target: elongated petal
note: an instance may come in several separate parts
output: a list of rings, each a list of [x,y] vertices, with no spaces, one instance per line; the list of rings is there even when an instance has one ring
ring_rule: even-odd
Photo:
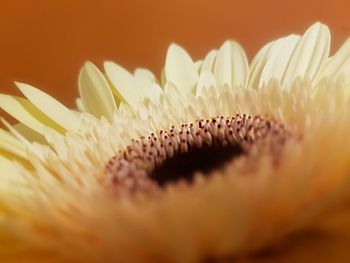
[[[21,123],[18,123],[12,126],[21,136],[23,136],[27,141],[31,142],[35,142],[43,144],[47,144],[47,141],[44,136],[43,136],[27,126]],[[11,130],[10,131],[11,133]]]
[[[76,106],[78,111],[81,112],[87,112],[87,110],[86,110],[82,100],[81,98],[77,98],[76,101]]]
[[[4,157],[0,154],[0,162],[1,172],[2,176],[0,176],[0,183],[2,190],[4,186],[4,180],[9,176],[12,174],[17,174],[14,172],[16,172],[14,164],[12,161]],[[12,188],[11,190],[13,190]]]
[[[194,65],[197,73],[199,74],[200,73],[203,62],[204,61],[201,60],[194,62]]]
[[[196,92],[196,95],[197,97],[203,95],[204,91],[209,88],[214,88],[216,87],[216,83],[215,79],[213,75],[210,71],[205,71],[200,75]]]
[[[55,99],[50,96],[44,92],[27,84],[17,82],[16,85],[20,90],[40,111],[62,127],[67,130],[72,131],[78,131],[80,124],[80,119],[71,111]]]
[[[163,94],[163,91],[159,85],[155,83],[153,83],[150,88],[150,97],[149,95],[150,100],[154,103],[159,103],[161,95]]]
[[[289,87],[297,77],[306,78],[310,80],[313,80],[318,72],[328,59],[330,50],[330,33],[328,27],[320,23],[316,23],[307,30],[298,44],[291,58],[283,79],[282,86]]]
[[[223,86],[226,84],[231,87],[240,86],[246,87],[249,71],[247,59],[245,53],[238,43],[232,41],[226,41],[221,47],[218,52],[217,55],[214,68],[214,76],[219,86]]]
[[[161,80],[160,78],[161,82],[161,86],[164,87],[166,83],[165,69],[164,67],[161,71],[161,78],[160,76]]]
[[[214,65],[217,54],[217,50],[211,50],[206,56],[202,64],[201,71],[201,72],[208,71],[213,72],[214,70]]]
[[[135,80],[132,74],[131,74],[126,70],[117,64],[113,62],[108,61],[104,63],[104,68],[107,75],[114,87],[114,91],[117,96],[120,100],[125,102],[134,108],[136,108],[139,101],[141,100],[142,94],[139,94],[136,88]]]
[[[266,63],[267,62],[270,55],[273,47],[275,43],[275,41],[274,41],[265,45],[256,55],[250,65],[250,70],[248,86],[250,88],[258,88],[258,86],[262,72]]]
[[[13,96],[6,95],[0,94],[0,107],[10,115],[16,119],[20,122],[29,127],[35,131],[45,136],[48,132],[52,132],[56,131],[60,133],[64,133],[66,131],[56,123],[49,118],[39,110],[29,101],[25,99]]]
[[[328,77],[336,79],[337,78],[341,75],[345,78],[346,83],[350,82],[350,38],[345,41],[345,42],[332,58],[329,59],[322,71],[318,76],[317,78],[318,80],[324,77]]]
[[[28,158],[26,153],[24,145],[18,140],[14,137],[7,131],[0,128],[0,149],[6,150],[6,151],[11,153],[22,158],[26,159]]]
[[[198,74],[195,66],[191,58],[185,50],[178,45],[172,44],[169,48],[167,54],[166,60],[165,71],[166,80],[172,83],[177,86],[179,90],[185,94],[192,91],[196,84],[198,80]]]
[[[157,82],[156,78],[153,73],[149,70],[141,68],[139,68],[135,70],[134,75],[137,79],[141,80],[148,83],[152,83]]]
[[[83,68],[81,69],[79,77],[79,92],[83,102],[84,108],[88,112],[99,118],[103,116],[110,120],[112,119],[113,114],[116,109],[116,103],[114,99],[113,94],[108,83],[103,75],[99,70],[94,64],[90,62],[86,62]]]
[[[260,78],[258,87],[262,88],[261,87],[265,85],[273,78],[277,80],[277,81],[281,81],[284,75],[293,53],[297,45],[300,40],[300,36],[296,35],[291,35],[277,40],[276,40],[272,47],[268,57],[266,63],[263,67]]]
[[[144,69],[137,69],[134,74],[135,78],[135,84],[137,89],[142,91],[143,96],[142,100],[147,99],[148,99],[156,104],[159,100],[160,96],[163,92],[161,88],[157,83],[157,81],[155,77],[151,71]]]

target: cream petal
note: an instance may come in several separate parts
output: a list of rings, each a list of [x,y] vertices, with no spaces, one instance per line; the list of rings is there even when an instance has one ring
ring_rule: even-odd
[[[160,102],[160,98],[163,93],[163,91],[159,85],[155,83],[154,82],[151,86],[150,91],[150,97],[149,97],[152,102],[154,103],[158,103]]]
[[[17,174],[16,171],[14,162],[0,155],[0,159],[1,175],[0,177],[1,182],[0,185],[3,192],[3,187],[8,185],[4,185],[4,181],[9,176],[13,174]]]
[[[249,71],[247,59],[245,53],[239,44],[233,41],[226,41],[221,47],[218,51],[214,67],[214,76],[218,85],[222,87],[226,84],[231,87],[240,86],[246,87]]]
[[[164,87],[166,83],[165,69],[164,67],[161,71],[161,86]]]
[[[184,99],[185,96],[181,93],[180,89],[172,83],[171,82],[167,82],[165,85],[164,89],[164,93],[168,99],[172,100],[176,100],[176,99],[180,98]]]
[[[350,59],[348,59],[344,64],[341,69],[340,74],[343,78],[344,83],[349,84],[350,82]]]
[[[71,131],[78,131],[80,126],[80,120],[74,113],[52,97],[38,89],[31,86],[27,84],[16,82],[16,84],[19,89],[29,100],[34,105],[44,114],[65,129]]]
[[[348,38],[341,47],[332,58],[330,58],[321,72],[317,77],[317,81],[323,78],[324,77],[328,77],[336,79],[341,76],[343,76],[346,83],[350,83],[350,38]]]
[[[217,54],[217,50],[211,50],[206,56],[202,64],[201,71],[201,72],[208,71],[213,72],[214,70],[214,65]]]
[[[120,112],[125,115],[133,118],[135,117],[135,111],[134,111],[135,109],[130,106],[129,104],[122,102],[121,102],[118,109],[119,111]],[[138,105],[137,104],[136,108],[137,110]]]
[[[83,102],[81,98],[77,98],[76,101],[76,106],[79,112],[85,112],[87,111],[84,106]]]
[[[258,87],[260,88],[264,86],[273,78],[277,80],[277,81],[281,81],[284,75],[287,68],[292,55],[295,49],[301,38],[300,36],[296,35],[291,35],[286,37],[276,40],[270,50],[269,55],[261,73]]]
[[[266,63],[267,62],[272,50],[273,46],[275,45],[275,41],[274,41],[267,44],[262,48],[259,51],[253,59],[250,65],[250,71],[248,84],[248,88],[257,88],[259,83],[262,72]]]
[[[0,149],[2,149],[14,155],[22,158],[27,159],[28,157],[26,153],[24,145],[7,131],[0,128]],[[0,154],[1,156],[1,152]]]
[[[29,142],[35,142],[43,144],[47,144],[47,139],[46,141],[45,137],[33,130],[27,126],[21,123],[18,123],[12,126],[12,127]]]
[[[146,122],[147,120],[148,114],[148,110],[144,104],[140,103],[139,103],[136,112],[137,110],[137,112],[141,119],[145,120]]]
[[[289,64],[282,82],[282,87],[287,87],[291,86],[294,81],[297,77],[305,78],[311,80],[313,80],[318,72],[328,59],[330,50],[330,33],[328,27],[320,23],[316,23],[307,30],[298,44],[290,60]]]
[[[80,94],[85,110],[98,118],[102,116],[106,117],[110,121],[116,108],[116,103],[114,99],[113,94],[108,83],[103,75],[100,71],[94,64],[90,62],[86,62],[80,72],[79,79],[79,90]]]
[[[151,83],[157,82],[157,80],[153,73],[149,70],[147,69],[139,68],[135,70],[134,75],[136,79],[138,79],[143,82],[153,84]]]
[[[194,61],[194,65],[196,69],[196,72],[199,74],[200,73],[203,62],[204,61],[200,60],[195,62]]]
[[[51,133],[55,133],[55,131],[60,133],[64,133],[66,129],[64,129],[45,115],[36,107],[29,101],[25,99],[13,96],[6,95],[0,94],[0,107],[10,115],[25,125],[37,132],[45,136]]]
[[[196,94],[197,97],[203,95],[204,95],[206,89],[210,88],[214,88],[216,87],[216,83],[215,79],[213,75],[210,71],[205,71],[201,73],[199,78],[197,87]]]
[[[113,90],[118,98],[122,101],[127,103],[134,108],[137,108],[137,103],[141,100],[142,94],[136,89],[136,85],[135,81],[134,76],[122,67],[115,63],[107,60],[104,64],[104,68],[107,76],[113,85]]]
[[[176,44],[172,44],[168,49],[166,58],[165,69],[165,73],[166,81],[172,83],[179,88],[180,91],[185,94],[192,91],[196,84],[198,80],[198,74],[195,66],[191,58],[185,50]]]
[[[161,88],[157,83],[157,81],[155,77],[151,71],[144,69],[137,69],[134,74],[135,76],[135,83],[138,90],[143,90],[142,94],[144,94],[144,98],[141,99],[145,100],[143,99],[148,99],[154,103],[158,103],[159,101],[160,96],[163,92]]]

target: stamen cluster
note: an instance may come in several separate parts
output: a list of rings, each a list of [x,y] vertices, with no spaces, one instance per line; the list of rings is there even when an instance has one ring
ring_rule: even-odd
[[[194,150],[215,148],[240,147],[242,153],[248,153],[251,147],[258,142],[268,137],[273,138],[273,144],[282,145],[289,135],[288,130],[280,123],[258,115],[253,117],[245,114],[237,114],[236,116],[227,118],[223,116],[207,120],[202,119],[190,124],[182,124],[179,130],[173,125],[169,131],[161,130],[158,136],[153,133],[147,137],[142,137],[138,140],[133,140],[126,150],[120,152],[109,161],[106,167],[107,174],[112,178],[111,181],[114,186],[132,192],[141,190],[146,191],[159,187],[161,185],[152,176],[153,171],[163,165],[169,160],[177,156],[186,154]]]

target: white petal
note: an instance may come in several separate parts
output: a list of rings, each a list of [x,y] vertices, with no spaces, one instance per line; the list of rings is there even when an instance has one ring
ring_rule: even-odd
[[[39,133],[45,136],[52,132],[57,131],[64,134],[65,130],[54,122],[39,110],[29,101],[25,99],[13,96],[6,95],[0,94],[0,107],[10,115],[16,119],[20,122],[34,130]]]
[[[72,131],[78,131],[80,126],[80,119],[71,111],[55,99],[42,91],[27,84],[15,82],[17,86],[20,90],[40,111],[62,127],[67,130]]]
[[[345,84],[349,84],[350,82],[350,59],[348,59],[344,64],[341,69],[340,72],[340,76],[344,77],[343,78],[343,80]]]
[[[76,101],[76,105],[79,112],[86,112],[87,110],[86,111],[85,107],[81,98],[77,98]]]
[[[250,65],[250,75],[249,77],[248,88],[258,88],[258,83],[259,85],[261,75],[265,65],[271,53],[272,48],[275,44],[275,41],[274,41],[267,44],[262,48],[259,51],[254,58]]]
[[[135,109],[131,108],[131,106],[130,105],[123,102],[121,102],[119,106],[118,110],[125,115],[130,117],[133,118],[135,117]],[[136,110],[138,106],[137,104],[136,108]]]
[[[167,81],[172,83],[179,88],[181,92],[185,94],[192,91],[196,84],[198,79],[198,74],[196,70],[195,66],[191,58],[184,49],[177,45],[173,44],[168,48],[165,67],[165,76]]]
[[[150,83],[151,84],[157,81],[154,75],[151,71],[146,69],[139,68],[135,70],[134,74],[135,78],[136,78],[144,82]]]
[[[28,141],[31,142],[37,142],[43,144],[47,144],[47,141],[44,136],[43,136],[27,126],[21,123],[18,123],[14,125],[13,124],[13,128],[22,136]]]
[[[260,88],[268,83],[271,79],[275,79],[281,81],[284,75],[292,55],[301,37],[297,35],[291,35],[286,37],[279,39],[275,41],[272,48],[270,52],[266,63],[262,71],[258,87]]]
[[[218,51],[214,67],[214,76],[218,85],[222,87],[226,84],[231,87],[240,86],[246,87],[249,71],[247,59],[245,53],[238,43],[231,41],[226,41],[221,47]]]
[[[107,75],[109,79],[113,85],[115,94],[120,100],[125,102],[134,108],[136,108],[139,101],[141,100],[142,96],[139,91],[136,90],[136,85],[135,80],[132,74],[131,74],[126,70],[124,68],[113,62],[108,61],[104,63],[104,68]]]
[[[201,72],[208,71],[213,72],[214,70],[214,65],[217,54],[217,50],[211,50],[206,56],[202,64],[201,71]]]
[[[148,111],[145,105],[141,103],[139,103],[137,108],[136,110],[138,114],[138,115],[142,118],[140,119],[147,120],[148,115]]]
[[[161,88],[157,83],[157,81],[155,77],[151,71],[143,69],[137,69],[135,72],[135,81],[136,89],[141,90],[144,97],[143,96],[142,100],[146,99],[145,101],[149,100],[155,103],[158,103],[159,101],[160,96],[163,92]]]
[[[346,84],[350,82],[350,38],[345,41],[345,42],[332,58],[329,59],[322,71],[317,77],[318,80],[324,77],[328,77],[336,79],[340,76],[342,75]]]
[[[103,75],[99,70],[94,64],[90,62],[86,62],[80,72],[79,79],[79,90],[85,110],[98,118],[105,116],[109,120],[111,120],[114,112],[116,109],[116,103],[114,99],[113,94],[108,83]]]
[[[160,102],[160,98],[163,93],[163,91],[159,85],[155,83],[154,82],[150,88],[150,97],[149,97],[152,102],[154,103],[158,103]]]
[[[328,27],[320,23],[316,23],[307,30],[298,44],[293,55],[292,56],[289,63],[288,68],[283,79],[282,86],[289,87],[297,77],[306,78],[310,80],[313,80],[320,69],[324,64],[327,60],[329,56],[330,46],[330,33]]]
[[[206,89],[210,88],[214,88],[216,87],[216,83],[215,79],[213,75],[210,71],[205,71],[203,72],[202,72],[199,78],[197,87],[196,94],[197,97],[203,95]]]
[[[164,67],[161,71],[161,86],[164,87],[166,83],[165,69]]]
[[[203,62],[204,61],[201,60],[194,62],[194,65],[197,73],[199,74],[200,73]]]
[[[10,153],[25,159],[29,158],[28,157],[26,153],[24,145],[18,140],[14,137],[7,131],[0,128],[0,149],[6,150],[7,152],[11,152]]]
[[[172,83],[171,82],[167,82],[164,88],[164,92],[170,100],[175,100],[179,98],[184,98],[184,97],[179,88]]]
[[[0,155],[0,160],[1,174],[0,178],[1,184],[0,182],[2,193],[5,187],[13,187],[13,185],[8,185],[8,183],[6,183],[6,179],[11,175],[15,175],[17,171],[15,167],[15,163],[12,161]],[[13,189],[12,190],[13,192]]]

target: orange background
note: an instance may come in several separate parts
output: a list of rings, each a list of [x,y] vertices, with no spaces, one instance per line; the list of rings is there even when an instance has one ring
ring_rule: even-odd
[[[50,93],[69,106],[74,106],[74,99],[77,95],[77,78],[80,67],[87,60],[91,60],[101,67],[103,61],[107,59],[113,60],[131,70],[138,66],[150,68],[158,75],[163,64],[167,46],[172,42],[176,42],[185,47],[195,59],[202,57],[209,50],[220,45],[226,38],[233,38],[239,41],[251,57],[267,41],[291,32],[301,33],[312,23],[319,20],[329,25],[332,31],[334,47],[338,47],[350,33],[350,0],[318,0],[312,1],[302,0],[286,1],[278,0],[274,1],[196,0],[117,1],[57,0],[14,0],[0,2],[0,92],[18,94],[14,87],[13,80],[30,83]]]

